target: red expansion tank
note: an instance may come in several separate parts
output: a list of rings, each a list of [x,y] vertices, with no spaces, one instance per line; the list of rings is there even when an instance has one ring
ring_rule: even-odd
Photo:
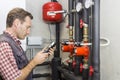
[[[43,6],[43,20],[47,22],[54,22],[52,23],[57,22],[63,21],[62,20],[62,14],[61,13],[53,14],[49,14],[49,12],[60,11],[62,10],[62,6],[57,2],[47,2],[49,3],[45,3]]]

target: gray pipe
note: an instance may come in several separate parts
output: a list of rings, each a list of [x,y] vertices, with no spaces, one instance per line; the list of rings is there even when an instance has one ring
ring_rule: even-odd
[[[80,27],[80,20],[82,17],[82,12],[80,11],[81,12],[76,12],[75,15],[75,42],[81,42],[83,38],[82,34],[83,32],[81,28]],[[82,61],[83,57],[81,56],[75,56],[76,66],[74,70],[75,75],[77,76],[81,74],[79,70],[80,70],[80,66],[79,68],[80,63],[82,63]],[[79,1],[80,2],[82,3],[82,0],[75,0],[75,7]]]
[[[58,67],[58,69],[63,75],[65,79],[66,80],[81,80],[81,77],[77,78],[74,74],[67,70],[62,68],[63,67]]]
[[[58,2],[55,0],[51,0],[51,2]]]
[[[74,22],[74,17],[73,13],[72,13],[68,15],[68,19],[69,23],[68,21],[69,26],[72,26],[73,28]],[[73,0],[69,0],[68,3],[69,3],[68,5],[69,13],[74,7],[74,1]]]
[[[75,12],[75,42],[81,42],[82,40],[82,29],[80,29],[80,20],[82,17],[82,13],[81,12],[77,12],[76,14]],[[75,0],[75,6],[76,6],[78,2],[82,2],[82,0]]]
[[[94,21],[93,32],[93,40],[92,45],[93,43],[92,47],[93,45],[93,66],[94,70],[93,79],[91,80],[100,80],[100,0],[94,0],[94,16],[93,21],[94,19],[93,23]]]

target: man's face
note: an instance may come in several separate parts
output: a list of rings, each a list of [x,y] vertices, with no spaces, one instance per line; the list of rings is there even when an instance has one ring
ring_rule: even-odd
[[[22,40],[25,39],[26,36],[29,35],[31,26],[31,21],[30,17],[26,17],[24,22],[22,23],[20,23],[19,28],[17,30],[17,38]]]

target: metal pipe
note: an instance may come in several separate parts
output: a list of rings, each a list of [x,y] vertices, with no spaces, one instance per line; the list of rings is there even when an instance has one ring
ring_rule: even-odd
[[[80,29],[80,19],[82,19],[82,12],[80,11],[81,12],[76,12],[75,15],[75,42],[79,42],[82,41],[82,29]],[[75,0],[75,7],[79,1],[80,2],[82,3],[82,0]]]
[[[60,73],[57,69],[57,67],[61,65],[60,51],[60,23],[56,23],[55,26],[56,24],[56,50],[54,52],[54,58],[52,60],[52,80],[57,80],[61,78],[61,74]]]
[[[89,22],[89,14],[88,14],[88,9],[84,7],[83,9],[83,12],[84,14],[83,14],[83,22],[85,23],[83,24],[83,40],[84,42],[88,42],[88,22]],[[85,4],[85,2],[86,0],[83,1],[83,4]],[[84,6],[86,6],[84,5]]]
[[[69,29],[69,40],[72,41],[73,41],[73,32],[74,20],[74,14],[72,13],[68,15],[68,19]],[[74,7],[74,1],[72,0],[68,0],[68,4],[69,2],[68,7],[69,12],[71,12]]]
[[[92,43],[92,34],[93,30],[92,32],[93,24],[93,6],[92,6],[88,9],[89,17],[88,27],[89,25],[88,30],[88,32],[89,42]],[[88,64],[90,65],[88,66],[92,65],[92,59],[93,55],[92,50],[92,45],[88,48],[90,48],[90,52]]]
[[[69,70],[69,66],[64,64],[63,62],[61,65],[62,68]]]
[[[76,12],[75,15],[75,42],[81,42],[82,40],[82,36],[83,38],[82,33],[82,29],[80,29],[80,19],[82,19],[82,13],[80,12]],[[79,75],[80,73],[79,69],[80,71],[80,63],[82,63],[82,61],[83,57],[81,56],[75,56],[76,66],[74,70],[75,75]],[[82,3],[82,0],[75,0],[75,7],[79,1],[80,2]]]
[[[60,57],[60,23],[55,23],[56,27],[56,50],[54,54],[54,57]],[[51,0],[51,2],[57,2],[57,0]]]
[[[88,42],[89,38],[88,37],[88,29],[89,25],[88,27],[89,20],[89,16],[88,9],[84,7],[83,10],[83,23],[84,21],[83,26],[83,42]],[[82,73],[82,80],[88,80],[89,76],[89,69],[88,60],[86,59],[84,59],[83,64],[84,67]],[[86,0],[83,0],[83,6],[86,6],[84,5]]]
[[[45,73],[43,74],[34,74],[33,73],[32,78],[36,78],[45,77],[49,77],[50,75],[50,73]]]
[[[88,24],[89,14],[88,13],[88,9],[84,8],[83,8],[84,16],[83,14],[83,19],[84,23]],[[82,2],[85,4],[85,1]]]
[[[54,57],[52,60],[52,80],[61,80],[61,74],[58,70],[57,67],[60,66],[61,66],[61,59],[57,57]]]
[[[56,23],[56,50],[54,54],[54,57],[60,57],[60,24],[58,23]]]
[[[74,24],[74,17],[73,13],[72,13],[68,15],[68,24],[71,26],[75,25]],[[68,4],[69,2],[68,7],[68,12],[72,12],[71,11],[74,7],[74,1],[72,0],[68,0]]]
[[[54,53],[54,57],[60,57],[60,27],[59,23],[54,24],[56,25],[56,51]],[[57,0],[51,0],[51,2],[57,2]]]
[[[36,65],[38,66],[49,65],[50,63],[50,61],[47,61],[41,64]]]
[[[58,2],[55,0],[51,0],[51,2]]]
[[[88,34],[89,40],[89,42],[92,43],[93,41],[93,36],[94,38],[93,34],[93,30],[94,24],[93,26],[94,22],[93,23],[94,19],[93,17],[94,15],[94,5],[92,5],[89,9],[89,20],[88,27],[89,25],[88,30],[89,36]],[[92,45],[88,48],[90,48],[90,53],[88,63],[88,65],[93,67],[93,50],[92,46],[94,45]],[[89,79],[87,80],[93,80],[92,77],[93,79],[93,75],[89,76]]]
[[[69,73],[71,72],[67,70],[60,67],[58,67],[58,70],[62,73],[65,78],[65,80],[80,80],[80,76],[78,79],[76,76],[75,77],[73,73]]]
[[[61,65],[60,51],[60,23],[56,23],[55,26],[56,24],[56,50],[54,52],[54,58],[52,60],[52,80],[57,80],[61,79],[61,74],[60,73],[57,69],[57,67]],[[50,0],[53,2],[58,2],[55,0]]]
[[[93,66],[94,70],[93,79],[91,80],[100,80],[100,0],[94,0],[94,16],[93,21],[94,19],[93,23],[94,21],[93,32],[93,43],[92,41],[93,47],[93,59],[92,63],[93,61]]]

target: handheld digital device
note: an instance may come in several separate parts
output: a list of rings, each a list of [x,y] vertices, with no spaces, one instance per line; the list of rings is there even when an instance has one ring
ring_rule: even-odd
[[[45,50],[44,52],[47,53],[45,52],[49,52],[50,48],[52,48],[57,44],[54,42],[52,42]]]

